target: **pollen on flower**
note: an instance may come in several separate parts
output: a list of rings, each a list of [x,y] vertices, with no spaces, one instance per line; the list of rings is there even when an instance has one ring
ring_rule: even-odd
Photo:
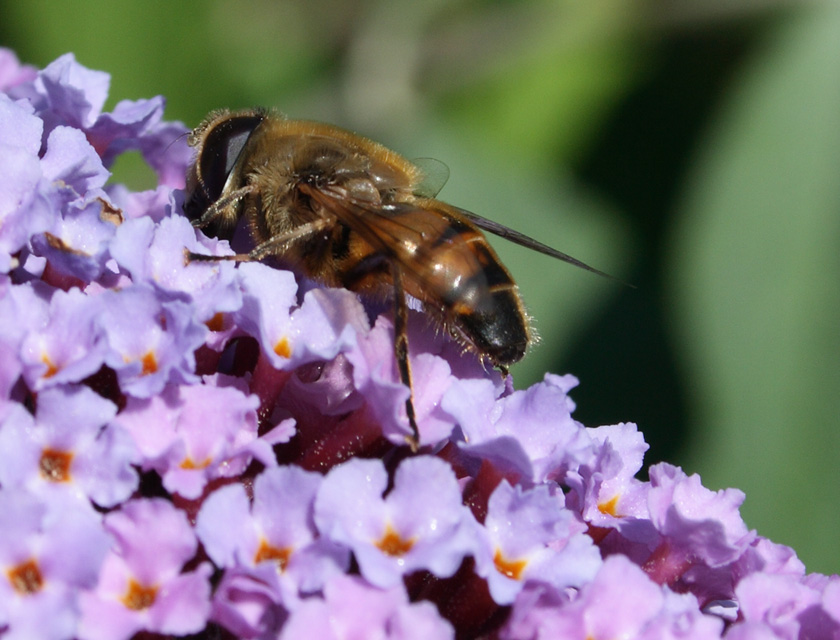
[[[7,575],[12,586],[19,594],[26,595],[38,592],[43,587],[43,578],[37,563],[34,559],[30,559],[6,571]]]
[[[413,546],[414,542],[414,538],[403,539],[389,524],[384,535],[375,544],[379,549],[388,555],[393,556],[401,556],[409,552]]]
[[[43,354],[41,357],[41,361],[47,366],[47,370],[43,376],[46,379],[50,378],[56,374],[59,370],[58,366],[52,362],[47,354]]]
[[[508,577],[515,580],[520,580],[523,572],[528,563],[526,560],[510,560],[505,557],[500,549],[497,548],[494,557],[494,565],[499,572]]]
[[[158,363],[154,352],[148,351],[142,358],[142,370],[141,375],[143,376],[148,375],[154,373],[158,370]]]
[[[149,608],[154,604],[158,590],[156,586],[147,587],[142,585],[133,579],[131,579],[127,590],[125,594],[121,599],[122,603],[129,609],[134,610],[143,610]]]
[[[602,514],[617,517],[617,513],[616,508],[619,496],[617,495],[608,501],[599,503],[597,504],[598,509]]]
[[[286,358],[291,358],[291,347],[289,341],[287,337],[284,337],[276,343],[274,347],[274,351],[278,356]]]
[[[265,539],[261,539],[260,546],[255,554],[254,559],[255,564],[265,561],[272,561],[276,563],[280,571],[284,571],[288,564],[292,551],[290,547],[279,548],[271,545]]]
[[[69,482],[71,478],[70,467],[74,457],[73,453],[46,448],[42,451],[39,463],[39,469],[42,476],[49,481],[57,483],[62,482]]]

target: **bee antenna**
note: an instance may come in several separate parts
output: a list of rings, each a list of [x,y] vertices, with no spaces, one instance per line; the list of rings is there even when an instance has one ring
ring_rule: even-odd
[[[189,137],[190,131],[186,131],[173,139],[164,149],[164,153],[168,152],[171,147],[177,142],[183,138]]]

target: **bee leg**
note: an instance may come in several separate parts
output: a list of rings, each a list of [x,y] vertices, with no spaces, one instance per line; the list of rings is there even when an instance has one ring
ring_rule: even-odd
[[[323,230],[333,224],[329,219],[320,218],[295,227],[290,231],[272,237],[255,247],[248,255],[250,260],[257,261],[269,256],[282,254],[290,244],[313,235]]]
[[[406,412],[412,432],[412,436],[407,436],[406,439],[413,452],[419,449],[419,431],[416,421],[416,417],[413,399],[413,389],[411,371],[408,355],[408,343],[407,326],[408,310],[399,267],[395,264],[393,268],[393,276],[395,303],[394,326],[394,349],[399,371],[401,382],[409,388],[409,396],[406,401]]]
[[[219,218],[225,219],[232,217],[227,213],[230,206],[235,203],[256,191],[256,187],[252,185],[237,189],[213,202],[199,218],[191,221],[192,226],[198,228],[202,228]]]
[[[233,261],[241,262],[252,261],[252,259],[249,254],[238,254],[218,256],[214,255],[202,254],[195,253],[190,251],[186,248],[184,248],[184,265],[186,266],[193,262],[210,262]]]
[[[193,253],[185,248],[185,264],[195,261],[232,261],[241,262],[258,261],[270,255],[280,254],[289,244],[321,231],[329,225],[329,221],[322,219],[318,219],[299,226],[287,233],[275,236],[257,246],[250,252],[246,254],[238,254],[219,256]]]

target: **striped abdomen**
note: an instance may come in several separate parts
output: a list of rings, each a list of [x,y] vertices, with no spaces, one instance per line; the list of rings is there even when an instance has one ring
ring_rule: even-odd
[[[390,279],[390,268],[395,264],[402,275],[406,291],[441,316],[445,323],[456,329],[456,334],[497,365],[509,365],[522,359],[530,340],[526,318],[516,285],[482,233],[471,223],[444,204],[436,201],[423,201],[422,207],[411,204],[397,204],[387,208],[388,215],[379,214],[361,229],[356,225],[353,230],[374,250],[367,252],[354,252],[361,260],[349,260],[344,264],[342,282],[351,289],[359,290],[372,289],[384,277]]]

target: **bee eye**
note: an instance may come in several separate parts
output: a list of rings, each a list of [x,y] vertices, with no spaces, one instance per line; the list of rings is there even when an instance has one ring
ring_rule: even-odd
[[[264,119],[264,115],[249,115],[232,118],[228,118],[218,124],[206,134],[199,162],[201,180],[210,200],[214,200],[220,197],[226,182],[250,136]]]

